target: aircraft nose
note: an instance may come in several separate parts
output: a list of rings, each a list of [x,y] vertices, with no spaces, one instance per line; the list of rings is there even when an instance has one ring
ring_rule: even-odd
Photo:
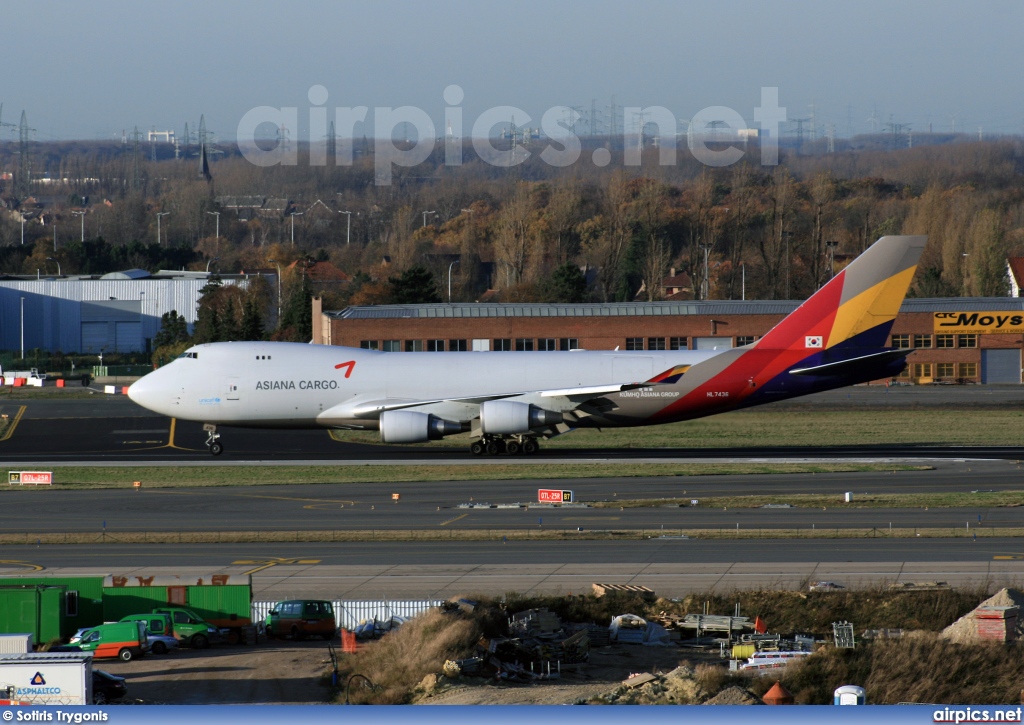
[[[128,389],[128,397],[137,404],[144,407],[149,407],[153,397],[152,384],[148,379],[151,376],[147,375],[130,385]]]

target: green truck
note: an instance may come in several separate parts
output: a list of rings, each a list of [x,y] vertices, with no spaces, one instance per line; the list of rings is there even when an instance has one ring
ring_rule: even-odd
[[[36,644],[42,644],[68,636],[72,631],[66,617],[67,607],[67,587],[29,584],[21,586],[0,586],[0,633],[6,634],[23,633],[32,633]]]

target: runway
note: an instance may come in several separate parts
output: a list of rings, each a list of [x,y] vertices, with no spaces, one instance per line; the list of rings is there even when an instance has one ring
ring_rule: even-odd
[[[1021,490],[1024,447],[968,448],[890,446],[732,449],[547,449],[537,458],[478,459],[457,448],[339,443],[322,431],[226,430],[227,452],[216,460],[205,451],[202,426],[154,416],[119,395],[86,400],[2,401],[0,412],[19,417],[13,435],[0,442],[0,462],[14,468],[35,462],[51,465],[264,465],[272,478],[274,466],[304,463],[338,465],[514,463],[537,468],[537,477],[515,481],[470,481],[429,483],[269,485],[246,487],[76,491],[7,490],[0,508],[0,530],[13,533],[92,532],[109,542],[92,545],[5,545],[0,556],[0,573],[9,574],[40,568],[46,573],[252,573],[257,597],[318,596],[357,598],[429,598],[471,593],[580,593],[596,581],[644,584],[669,597],[699,591],[760,587],[802,588],[812,579],[832,579],[850,586],[884,586],[896,582],[946,581],[957,587],[1024,581],[1024,547],[1017,538],[886,539],[887,528],[1021,526],[1024,510],[1016,508],[898,509],[718,509],[700,505],[707,496],[812,493],[841,494],[920,493]],[[624,467],[644,461],[815,460],[821,459],[924,460],[934,471],[738,476],[609,477],[556,482],[587,502],[641,498],[698,500],[686,507],[537,509],[536,489],[553,485],[542,473],[545,462],[601,462]],[[441,532],[472,528],[485,541],[451,541],[170,545],[108,543],[122,533],[149,531],[407,531]],[[800,399],[800,406],[948,405],[948,391],[852,390]],[[640,530],[644,541],[487,541],[489,530]],[[662,527],[736,530],[745,532],[777,528],[833,531],[827,539],[660,539]],[[962,404],[1000,407],[1024,403],[1024,391],[976,387],[951,391]],[[873,529],[876,538],[843,538],[843,529]]]
[[[525,595],[587,593],[595,581],[648,586],[661,596],[680,597],[696,592],[760,588],[805,589],[809,581],[831,580],[853,588],[941,582],[954,587],[1019,586],[1024,579],[1024,546],[1019,539],[956,539],[787,541],[671,540],[652,539],[595,547],[594,542],[338,543],[187,545],[105,545],[96,547],[34,546],[5,546],[0,575],[62,576],[108,574],[151,576],[155,574],[206,575],[211,573],[252,574],[255,600],[291,597],[324,597],[348,599],[427,599],[484,594],[500,597],[512,591]]]
[[[786,460],[850,458],[977,459],[1024,460],[1024,446],[970,446],[900,445],[787,447],[770,445],[738,448],[694,449],[683,446],[672,448],[543,448],[539,457],[473,457],[465,448],[424,445],[391,446],[335,441],[327,431],[271,430],[221,428],[226,451],[216,459],[207,452],[202,424],[171,420],[146,411],[123,396],[96,396],[90,399],[62,400],[54,396],[37,400],[7,400],[0,404],[0,411],[17,423],[0,442],[0,464],[122,465],[144,463],[148,465],[213,465],[329,462],[333,465],[376,463],[457,464],[464,461],[479,464],[515,462],[524,465],[542,465],[546,461],[666,461],[719,460],[732,458]],[[931,390],[913,394],[865,389],[853,389],[800,398],[786,406],[879,407],[901,405],[916,407],[935,406],[948,399]],[[1024,392],[1015,388],[995,390],[979,387],[942,390],[965,404],[995,407],[1024,404]]]

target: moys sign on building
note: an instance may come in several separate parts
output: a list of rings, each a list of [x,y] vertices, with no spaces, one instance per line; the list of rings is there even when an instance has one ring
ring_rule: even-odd
[[[1024,312],[1018,311],[1000,312],[934,312],[934,333],[969,334],[1019,334],[1024,333]]]

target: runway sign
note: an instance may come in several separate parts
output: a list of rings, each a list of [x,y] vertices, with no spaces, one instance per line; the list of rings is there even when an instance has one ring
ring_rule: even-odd
[[[27,471],[9,471],[9,485],[52,485],[53,481],[53,472]]]
[[[568,490],[538,489],[538,503],[573,503],[573,492]]]

